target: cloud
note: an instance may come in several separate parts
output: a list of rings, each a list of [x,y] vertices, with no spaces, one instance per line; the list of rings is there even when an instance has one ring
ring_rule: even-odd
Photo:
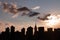
[[[2,4],[0,1],[0,6]]]
[[[14,18],[18,17],[19,14],[16,14],[11,17]]]
[[[46,18],[50,19],[45,21],[46,22],[48,26],[56,28],[59,28],[60,22],[60,15],[52,15]]]
[[[29,11],[31,10],[26,7],[22,7],[17,9],[19,11]]]
[[[37,7],[31,8],[33,10],[40,9],[40,6],[35,6]]]
[[[30,17],[36,16],[40,14],[39,12],[31,12],[27,15]]]
[[[4,3],[2,3],[3,8],[4,12],[12,13],[13,14],[17,14],[19,12],[25,11],[29,11],[31,10],[26,7],[22,7],[18,8],[16,4],[12,3],[10,4],[6,2]]]
[[[21,15],[22,16],[28,15],[30,12],[31,11],[23,11]]]
[[[2,8],[4,12],[13,13],[11,14],[16,14],[17,12],[17,5],[12,3],[10,4],[6,2],[2,3],[1,1]]]
[[[31,17],[36,16],[40,14],[39,12],[35,12],[32,11],[28,12],[24,12],[23,11],[22,16],[26,16],[25,15],[29,17]]]
[[[8,3],[6,2],[2,3],[1,1],[1,3],[3,7],[4,12],[7,12],[12,14],[15,15],[11,17],[14,18],[16,18],[17,17],[19,12],[24,12],[20,15],[24,16],[25,15],[29,17],[37,16],[37,15],[41,13],[37,12],[32,12],[34,11],[30,9],[32,8],[24,7],[22,7],[18,8],[16,4],[12,3]],[[38,9],[41,8],[39,7],[41,6],[37,6],[31,9],[35,9],[33,10]]]
[[[9,10],[9,4],[5,2],[6,3],[2,3],[2,5],[4,12],[8,12]]]
[[[46,18],[52,14],[48,14],[46,15],[42,18],[40,17],[36,17],[40,20],[48,20],[50,19]]]

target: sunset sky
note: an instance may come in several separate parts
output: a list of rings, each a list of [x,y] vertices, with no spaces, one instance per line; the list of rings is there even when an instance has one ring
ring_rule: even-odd
[[[39,14],[41,15],[37,15],[42,17],[46,14],[51,14],[56,16],[57,17],[56,15],[59,15],[59,19],[60,17],[60,0],[0,0],[0,2],[14,3],[15,4],[19,7],[28,7],[28,8],[33,10],[33,11],[41,13]],[[21,16],[19,12],[19,15],[16,15],[16,17],[12,17],[15,15],[13,14],[11,14],[3,11],[1,4],[0,7],[0,31],[5,30],[3,29],[7,27],[5,26],[9,26],[12,25],[16,26],[16,30],[19,30],[24,27],[26,28],[31,25],[32,26],[34,26],[36,22],[37,26],[45,26],[46,27],[47,26],[45,22],[46,21],[42,21],[38,19],[37,20],[37,16],[31,17],[25,16]],[[56,25],[55,24],[56,28],[60,26],[59,23]],[[58,21],[59,22],[60,22],[60,18]],[[49,25],[48,24],[48,26],[49,26]]]

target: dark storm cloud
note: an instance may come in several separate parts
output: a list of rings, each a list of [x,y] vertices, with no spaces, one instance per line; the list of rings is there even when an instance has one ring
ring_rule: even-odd
[[[40,17],[36,17],[40,20],[48,20],[50,19],[46,18],[52,14],[48,14],[46,15],[42,18]]]

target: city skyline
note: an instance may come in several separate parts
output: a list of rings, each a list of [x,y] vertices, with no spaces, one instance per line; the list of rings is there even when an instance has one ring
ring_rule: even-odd
[[[5,31],[1,32],[0,35],[0,40],[59,40],[60,38],[59,39],[60,33],[60,28],[56,29],[54,29],[54,31],[52,31],[53,29],[52,28],[48,28],[47,31],[44,31],[44,27],[39,27],[37,28],[36,24],[33,32],[33,28],[31,26],[27,28],[27,31],[25,31],[25,28],[22,28],[21,31],[15,31],[15,27],[13,26],[12,25],[9,29],[9,27],[5,28]],[[38,30],[37,31],[37,29],[38,29]]]
[[[46,27],[50,28],[48,27],[56,28],[60,28],[59,25],[60,27],[59,23],[60,25],[59,21],[60,23],[60,0],[0,0],[0,27],[0,31],[4,30],[7,26],[11,27],[9,26],[14,25],[16,28],[16,30],[19,30],[24,27],[26,28],[30,26],[34,27],[35,26],[35,22],[38,27],[42,26]],[[22,7],[26,7],[33,11],[33,12],[37,12],[41,14],[31,17],[27,16],[29,15],[21,16],[22,13],[20,12],[17,13],[19,14],[8,13],[10,12],[4,12],[3,8],[3,4],[2,6],[1,3],[4,3],[5,2],[9,4],[15,4],[18,8]],[[50,19],[48,20],[42,20],[36,18],[38,17],[43,17],[48,14],[52,14],[46,18]]]

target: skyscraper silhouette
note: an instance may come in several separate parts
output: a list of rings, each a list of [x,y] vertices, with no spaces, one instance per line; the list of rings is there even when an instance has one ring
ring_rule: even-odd
[[[44,32],[44,27],[38,27],[38,31],[40,32]]]
[[[34,32],[34,40],[37,40],[38,39],[38,35],[37,26],[35,23]]]
[[[44,27],[38,27],[38,40],[44,40]]]
[[[12,25],[10,30],[11,32],[15,32],[15,27]]]
[[[27,40],[33,40],[33,28],[31,26],[27,28],[27,30],[26,34]]]
[[[25,35],[25,28],[22,28],[21,31],[22,34]]]
[[[7,31],[9,34],[10,30],[8,26],[6,29],[6,33]]]
[[[25,28],[22,28],[21,31],[21,39],[23,40],[27,39],[25,37]]]
[[[34,33],[38,32],[37,31],[37,25],[35,23]]]
[[[47,32],[52,32],[54,30],[51,28],[46,29],[49,31]]]

